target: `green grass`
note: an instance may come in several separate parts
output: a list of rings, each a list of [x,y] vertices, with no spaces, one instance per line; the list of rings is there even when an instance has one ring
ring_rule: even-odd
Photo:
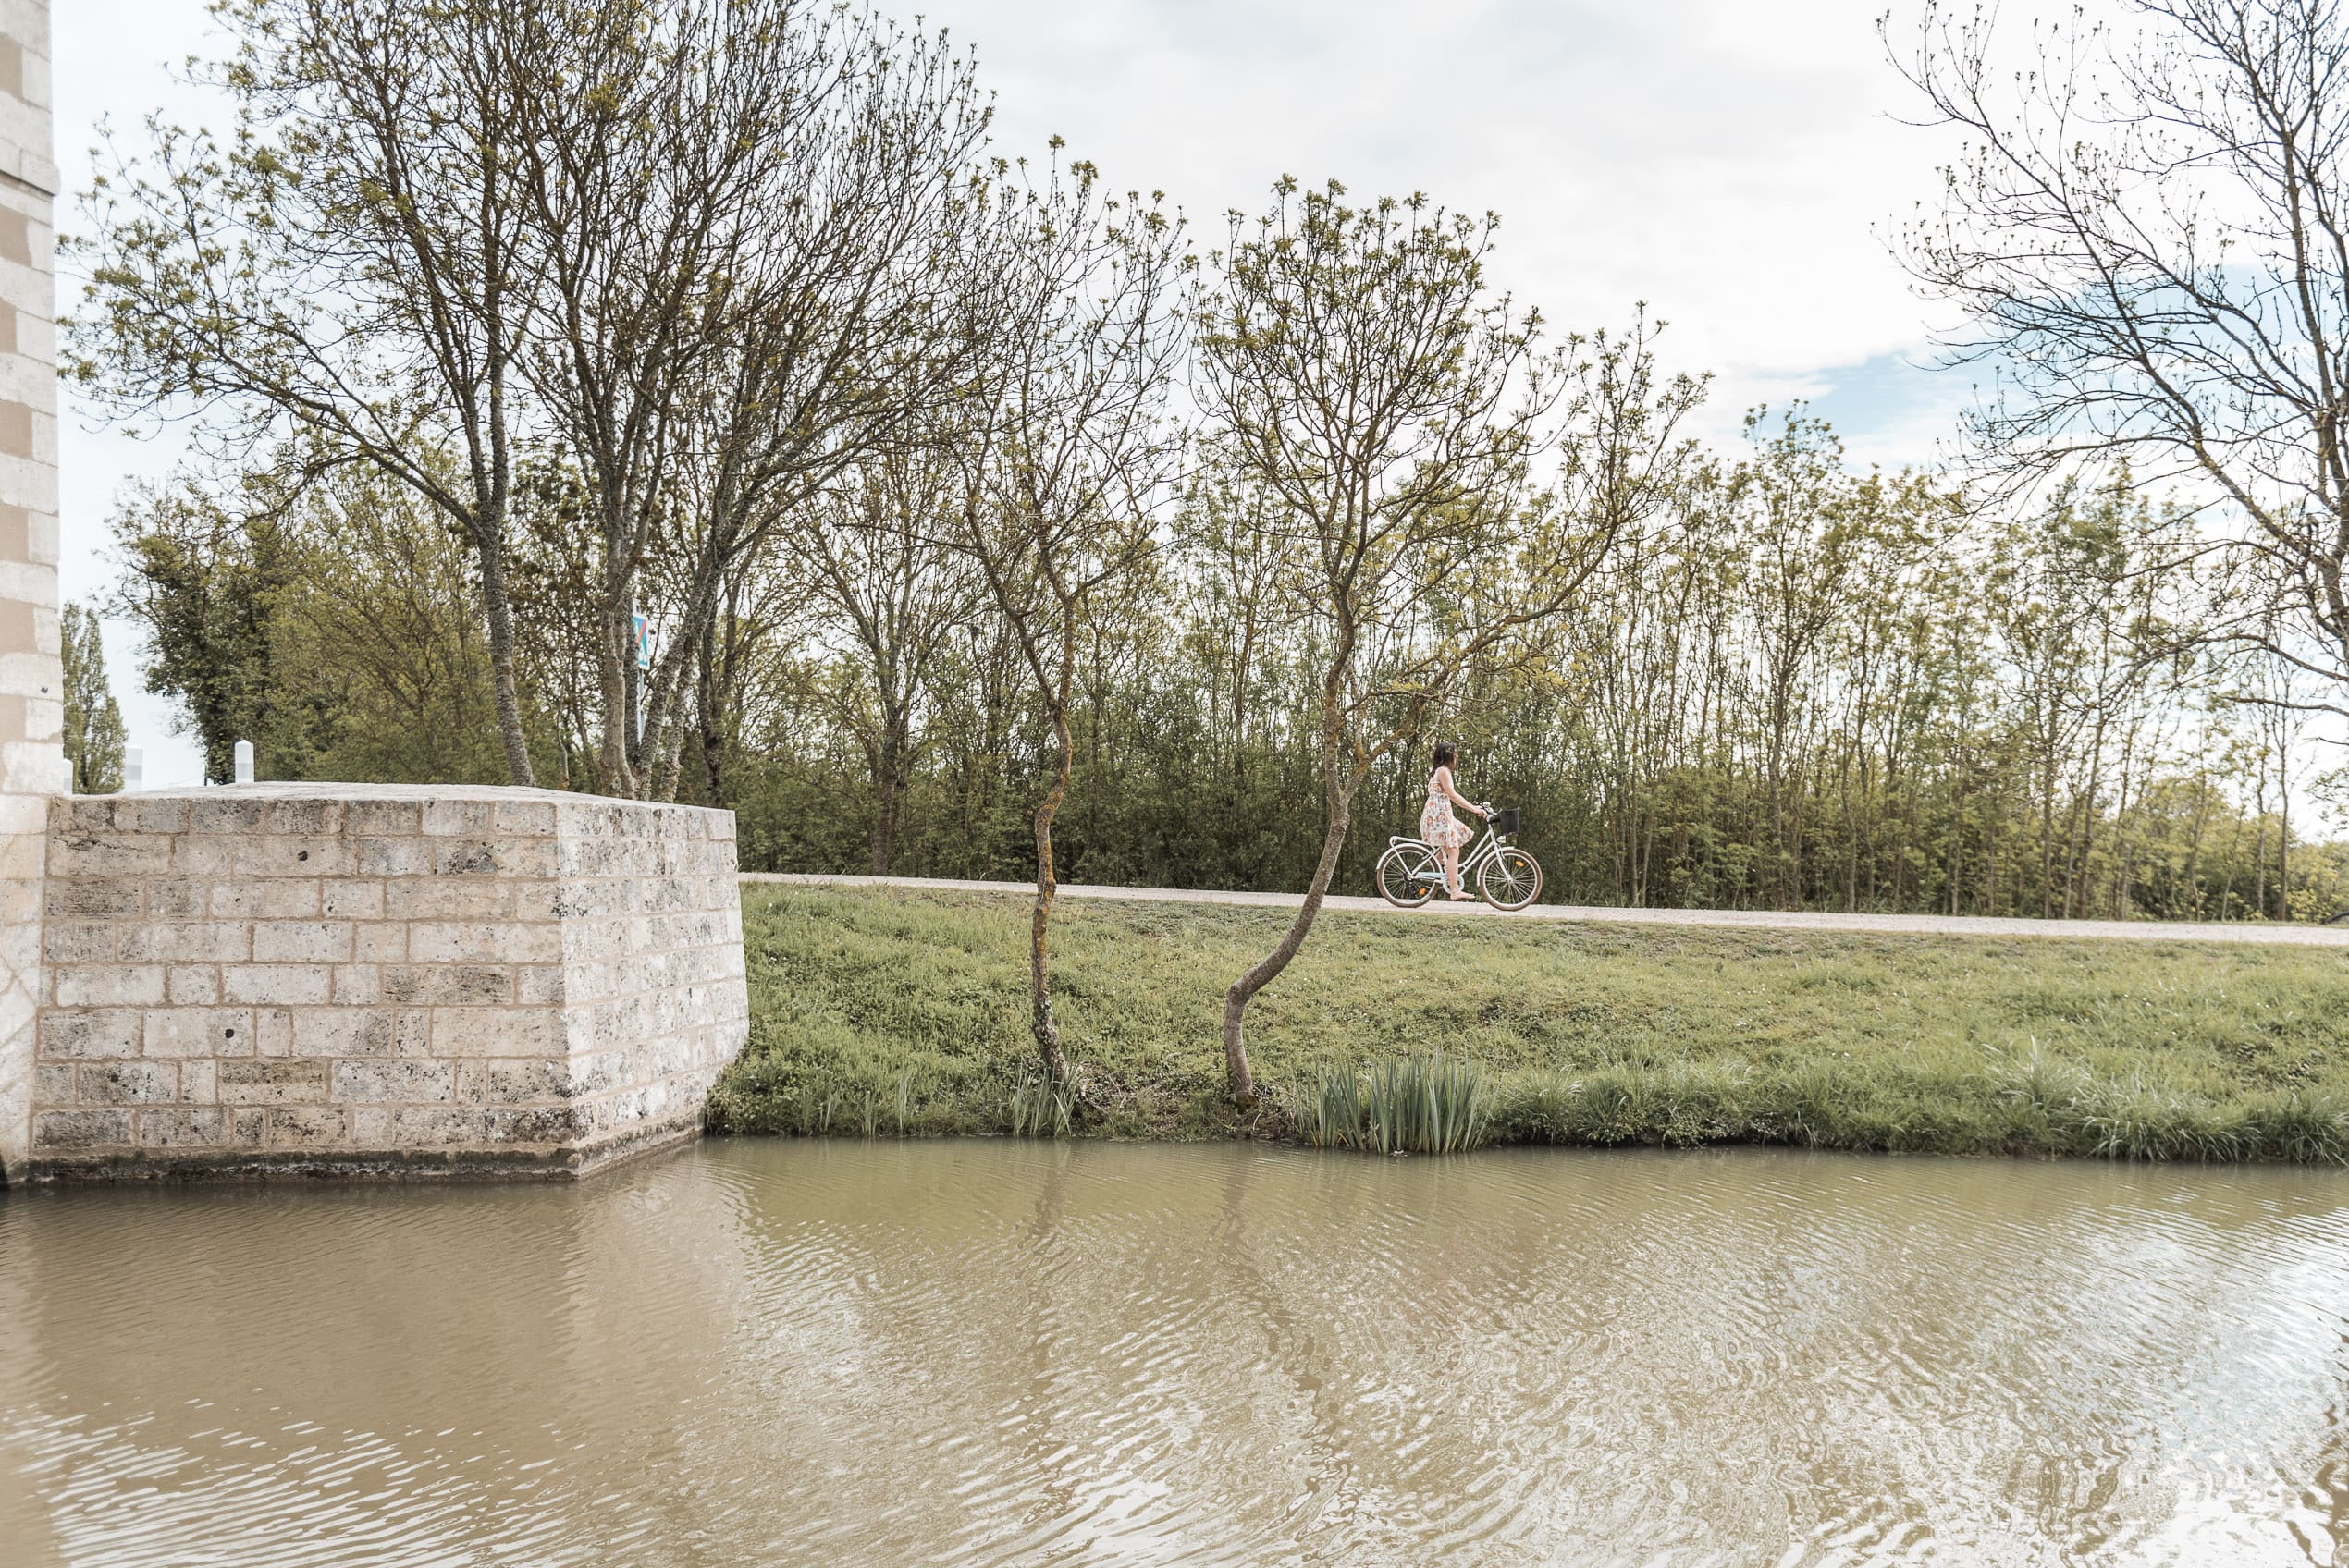
[[[717,1131],[855,1134],[979,1133],[1172,1138],[1246,1136],[1332,1142],[1335,1117],[1371,1130],[1379,1082],[1421,1056],[1473,1067],[1477,1118],[1465,1141],[1598,1145],[1781,1143],[1836,1148],[2341,1163],[2349,1158],[2349,955],[2331,949],[1660,928],[1325,913],[1298,961],[1250,1009],[1249,1043],[1264,1104],[1242,1116],[1224,1096],[1218,1026],[1223,986],[1270,947],[1284,921],[1277,912],[1203,905],[1064,901],[1055,913],[1056,1006],[1090,1112],[1070,1121],[1037,1082],[1026,1023],[1025,901],[988,895],[761,887],[744,897],[753,1020],[750,1047],[711,1095],[708,1122]]]

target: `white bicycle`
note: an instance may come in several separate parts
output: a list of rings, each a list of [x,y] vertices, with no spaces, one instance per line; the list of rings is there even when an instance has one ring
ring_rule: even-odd
[[[1489,904],[1503,911],[1519,911],[1534,902],[1542,888],[1543,873],[1533,855],[1506,841],[1520,830],[1520,814],[1517,808],[1496,813],[1488,802],[1482,836],[1461,855],[1460,871],[1464,885],[1473,876],[1478,894]],[[1388,848],[1376,865],[1376,883],[1381,897],[1398,908],[1419,908],[1446,888],[1441,853],[1419,838],[1391,835]]]

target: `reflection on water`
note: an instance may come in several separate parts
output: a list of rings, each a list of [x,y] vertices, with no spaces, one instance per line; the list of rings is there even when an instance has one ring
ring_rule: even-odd
[[[2349,1562],[2349,1176],[1786,1155],[1496,1153],[1445,1162],[1207,1148],[727,1141],[572,1187],[262,1187],[18,1194],[0,1198],[0,1551],[7,1564],[1135,1563]]]

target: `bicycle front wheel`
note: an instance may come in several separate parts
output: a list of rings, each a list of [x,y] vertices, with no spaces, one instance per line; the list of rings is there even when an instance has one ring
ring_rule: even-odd
[[[1499,910],[1519,911],[1535,901],[1542,888],[1543,873],[1535,858],[1519,848],[1508,847],[1503,849],[1478,869],[1478,889],[1484,900]]]
[[[1417,908],[1426,903],[1444,884],[1444,873],[1433,851],[1420,845],[1396,845],[1381,857],[1376,869],[1376,884],[1381,897],[1397,908]]]

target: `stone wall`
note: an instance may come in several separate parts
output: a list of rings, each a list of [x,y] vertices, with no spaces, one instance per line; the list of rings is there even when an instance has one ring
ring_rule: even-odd
[[[52,201],[57,179],[50,159],[47,0],[0,0],[0,1181],[21,1173],[25,1160],[35,1014],[41,987],[39,962],[40,887],[47,797],[63,786],[56,570],[58,552]]]
[[[35,1176],[296,1170],[331,1174],[578,1173],[624,1153],[697,1133],[704,1095],[747,1034],[733,817],[723,812],[523,790],[279,784],[53,802],[49,815],[42,1001],[32,1076],[31,1172]]]

